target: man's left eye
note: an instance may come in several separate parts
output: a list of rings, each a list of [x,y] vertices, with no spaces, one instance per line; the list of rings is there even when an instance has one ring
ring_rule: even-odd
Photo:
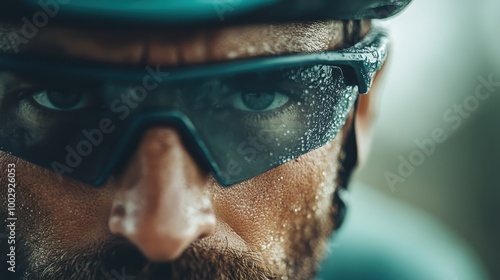
[[[89,98],[87,94],[81,92],[75,91],[64,91],[46,90],[42,90],[30,95],[34,102],[45,108],[58,111],[67,111],[80,109],[86,107],[89,103]]]
[[[232,100],[232,105],[237,109],[245,111],[257,112],[261,112],[273,110],[283,106],[291,99],[287,95],[277,92],[251,92],[249,93],[240,93],[233,95]]]

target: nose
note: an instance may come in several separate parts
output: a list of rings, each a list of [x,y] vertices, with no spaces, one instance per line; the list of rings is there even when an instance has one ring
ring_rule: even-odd
[[[143,137],[136,152],[117,181],[118,187],[114,200],[108,224],[112,233],[123,236],[140,249],[144,255],[152,261],[170,261],[178,257],[193,241],[211,234],[215,229],[215,219],[208,191],[206,187],[209,176],[196,162],[184,146],[180,137],[176,130],[171,128],[157,127],[148,130]]]

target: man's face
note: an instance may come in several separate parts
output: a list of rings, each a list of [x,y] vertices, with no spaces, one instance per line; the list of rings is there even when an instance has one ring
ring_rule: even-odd
[[[127,275],[142,279],[220,279],[263,279],[277,277],[296,279],[310,278],[323,254],[327,239],[333,228],[332,218],[336,212],[333,197],[337,179],[344,131],[339,132],[334,140],[322,147],[245,182],[226,188],[222,187],[199,165],[186,148],[176,129],[166,126],[155,126],[147,130],[121,175],[111,178],[101,189],[68,179],[60,182],[54,173],[4,153],[0,153],[0,170],[6,170],[9,163],[16,163],[17,190],[16,195],[18,226],[17,230],[19,277],[29,279],[114,279]],[[342,22],[250,26],[188,32],[120,32],[55,28],[44,28],[38,36],[32,39],[23,51],[47,55],[75,57],[111,63],[140,64],[175,66],[295,53],[316,52],[340,48],[348,36]],[[0,104],[13,89],[31,86],[27,82],[3,72],[0,76]],[[22,109],[35,116],[38,109],[25,102]],[[7,194],[7,183],[3,174],[0,178],[1,193]],[[0,217],[6,217],[6,199],[1,199]],[[362,34],[367,32],[369,24],[363,23]]]

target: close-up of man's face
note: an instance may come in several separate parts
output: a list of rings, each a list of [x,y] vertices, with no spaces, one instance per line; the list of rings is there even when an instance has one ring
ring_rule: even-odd
[[[369,109],[368,96],[363,96],[355,105],[359,87],[345,85],[346,81],[329,80],[332,73],[342,76],[342,67],[313,65],[286,67],[252,76],[228,76],[224,79],[200,78],[186,79],[173,86],[154,75],[170,76],[170,69],[183,69],[198,65],[212,65],[256,59],[344,50],[369,36],[373,30],[371,20],[331,20],[298,23],[258,24],[212,28],[198,28],[187,31],[169,30],[123,30],[52,26],[41,29],[35,38],[16,46],[17,56],[50,58],[58,62],[86,61],[103,69],[108,65],[149,70],[148,97],[140,100],[129,98],[127,80],[104,86],[96,79],[72,79],[46,73],[0,69],[1,144],[0,165],[3,172],[15,166],[16,244],[16,274],[4,274],[13,279],[132,279],[311,279],[325,253],[325,247],[341,210],[333,194],[345,185],[350,166],[344,166],[345,158],[358,156],[346,147],[356,142],[352,137],[354,120],[362,122]],[[75,176],[79,161],[100,172],[108,168],[98,156],[119,147],[121,153],[129,156],[117,158],[114,168],[100,185]],[[7,54],[14,52],[9,35],[21,31],[21,26],[6,24],[0,27],[2,53]],[[172,109],[182,112],[190,122],[180,124],[170,115],[159,121],[148,121],[158,116],[148,112]],[[73,130],[85,136],[94,151],[86,153],[82,142],[71,142]],[[7,200],[1,200],[0,218],[7,220],[9,213]],[[134,130],[132,140],[122,146],[138,119],[148,124]],[[64,151],[60,160],[49,159],[51,167],[45,165],[44,158],[56,157],[55,145]],[[4,194],[8,192],[8,177],[0,175],[0,191]],[[97,87],[105,93],[117,98],[108,100],[91,92]],[[194,131],[196,146],[187,132]],[[198,95],[207,85],[213,87]],[[242,156],[242,161],[228,160]],[[366,120],[360,127],[369,126]]]

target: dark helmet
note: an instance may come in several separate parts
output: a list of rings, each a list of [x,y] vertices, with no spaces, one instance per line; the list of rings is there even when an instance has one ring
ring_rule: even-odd
[[[181,28],[185,27],[250,23],[259,23],[322,20],[334,19],[343,20],[370,19],[386,18],[396,14],[407,6],[412,0],[117,0],[5,0],[0,2],[0,19],[19,21],[23,16],[32,17],[49,17],[51,22],[82,23],[86,25],[90,23],[97,24],[101,27],[130,24],[136,26],[141,24],[158,27],[170,27]]]

